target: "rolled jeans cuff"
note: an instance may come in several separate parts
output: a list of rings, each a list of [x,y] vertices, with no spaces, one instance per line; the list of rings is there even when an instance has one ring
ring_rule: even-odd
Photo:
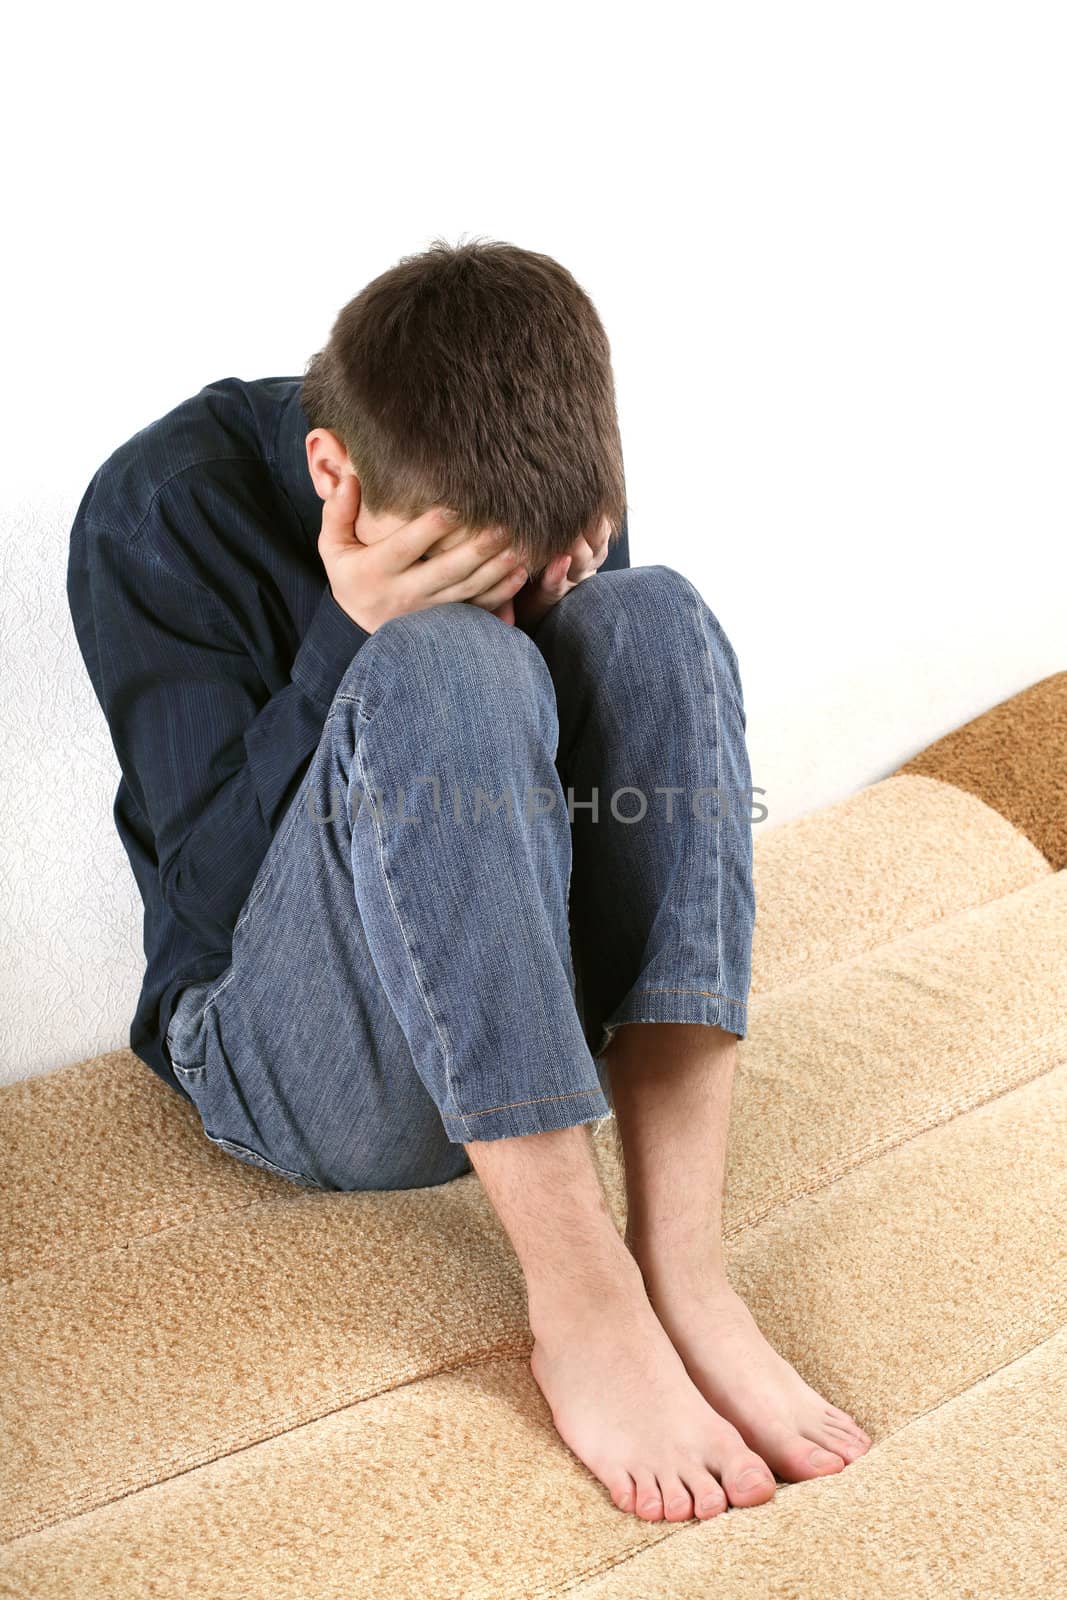
[[[708,988],[664,987],[632,990],[620,1005],[603,1024],[601,1040],[593,1054],[595,1058],[603,1057],[616,1029],[627,1022],[673,1022],[717,1025],[743,1039],[747,1031],[747,1003]]]
[[[559,1129],[607,1117],[612,1113],[602,1087],[598,1084],[585,1089],[498,1105],[460,1115],[441,1112],[441,1118],[450,1141],[460,1143],[476,1140],[491,1140]]]

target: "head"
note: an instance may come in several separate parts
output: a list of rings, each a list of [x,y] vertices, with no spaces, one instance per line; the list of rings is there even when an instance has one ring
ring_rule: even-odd
[[[567,270],[550,257],[496,241],[454,245],[437,239],[427,250],[404,258],[370,283],[338,313],[326,344],[306,365],[300,401],[314,432],[307,437],[309,470],[323,497],[341,472],[354,472],[361,483],[357,536],[369,544],[438,504],[454,508],[472,533],[497,524],[508,530],[532,573],[606,519],[616,539],[625,509],[623,470],[608,339],[590,298]]]

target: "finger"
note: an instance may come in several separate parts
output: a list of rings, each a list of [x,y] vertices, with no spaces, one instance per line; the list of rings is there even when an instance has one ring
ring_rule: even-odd
[[[596,571],[606,558],[609,547],[611,525],[607,518],[601,518],[595,533],[589,533],[583,536],[579,544],[577,560],[572,559],[570,570],[571,580],[576,582]]]
[[[446,591],[466,582],[494,561],[498,565],[486,576],[493,580],[519,563],[520,558],[507,536],[495,529],[486,529],[454,548],[433,553],[420,569],[419,580],[421,591],[439,597]],[[475,584],[469,592],[478,592],[479,584]]]
[[[493,605],[490,597],[472,597],[468,603],[489,611],[493,614],[510,623],[515,625],[515,597],[514,593],[510,593]]]
[[[578,536],[565,552],[568,558],[567,572],[569,581],[576,582],[596,570],[597,560],[595,548],[596,539],[594,535],[587,533]]]
[[[323,502],[321,536],[329,542],[348,542],[355,538],[355,524],[360,508],[361,496],[359,480],[353,474],[343,474],[332,492]]]
[[[498,556],[485,563],[461,581],[435,592],[432,597],[435,603],[443,603],[453,600],[468,600],[488,603],[489,609],[515,594],[525,584],[528,574],[522,565],[517,566]]]
[[[516,616],[518,625],[526,629],[532,628],[567,593],[575,586],[567,579],[566,574],[569,557],[565,554],[553,559],[542,572],[539,578],[521,591],[516,598]]]
[[[435,553],[453,548],[470,540],[473,536],[472,531],[464,526],[456,525],[451,531],[447,532],[434,544],[430,546],[429,550],[423,552],[418,559],[422,562],[430,560]]]
[[[447,533],[454,532],[463,525],[454,517],[448,516],[446,508],[434,507],[398,529],[378,544],[383,572],[394,573],[405,570],[413,564]]]
[[[571,586],[568,573],[572,558],[568,551],[551,560],[543,570],[537,587],[544,593],[559,598]]]
[[[576,583],[595,573],[597,569],[598,563],[588,545],[584,546],[584,554],[571,557],[567,573],[568,579],[571,583]]]

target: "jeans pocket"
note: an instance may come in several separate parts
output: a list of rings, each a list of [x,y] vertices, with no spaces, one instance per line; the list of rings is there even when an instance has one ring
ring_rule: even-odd
[[[212,1135],[205,1129],[206,1137],[214,1144],[240,1161],[261,1169],[302,1187],[317,1189],[322,1187],[306,1175],[281,1167],[247,1146],[232,1140]]]
[[[198,1082],[205,1072],[202,1026],[206,998],[218,984],[218,979],[196,981],[186,985],[179,993],[165,1036],[166,1048],[176,1077],[183,1082]]]

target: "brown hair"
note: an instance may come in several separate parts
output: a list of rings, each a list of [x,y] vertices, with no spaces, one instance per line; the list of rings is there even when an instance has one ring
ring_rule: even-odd
[[[311,426],[329,428],[340,437],[361,480],[361,498],[373,514],[392,513],[410,520],[437,504],[454,507],[472,531],[498,524],[508,529],[530,570],[535,572],[605,517],[616,540],[626,511],[623,467],[608,339],[592,301],[570,273],[551,257],[501,242],[448,243],[438,238],[423,252],[406,256],[362,289],[336,316],[327,344],[306,363],[300,399]]]

